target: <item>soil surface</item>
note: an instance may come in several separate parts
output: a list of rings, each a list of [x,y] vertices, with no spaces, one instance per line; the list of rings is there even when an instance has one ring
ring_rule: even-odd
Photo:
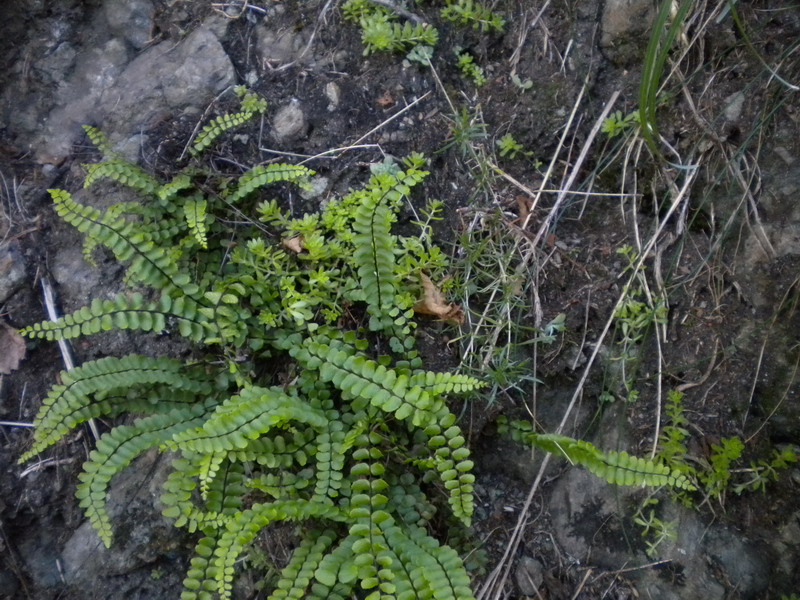
[[[460,328],[426,321],[419,330],[429,369],[462,368],[489,380],[491,391],[459,408],[477,464],[476,535],[481,544],[473,581],[482,598],[778,598],[800,593],[800,468],[790,464],[761,490],[736,493],[779,450],[800,447],[798,268],[800,264],[800,103],[800,10],[787,0],[740,3],[734,16],[724,2],[694,2],[664,66],[651,148],[631,125],[614,138],[596,128],[618,110],[620,120],[638,108],[647,45],[656,11],[648,0],[493,2],[507,22],[502,32],[482,32],[440,19],[438,2],[404,3],[407,10],[440,30],[432,69],[389,52],[365,55],[359,27],[344,19],[339,1],[296,0],[217,4],[195,0],[13,0],[0,7],[5,34],[0,42],[0,294],[3,322],[16,329],[47,318],[41,281],[53,284],[59,311],[67,312],[123,289],[120,266],[100,251],[94,267],[84,261],[80,235],[54,215],[46,189],[60,187],[101,208],[132,197],[114,185],[83,193],[84,164],[98,158],[79,126],[98,125],[122,154],[161,176],[174,172],[193,133],[204,120],[236,108],[231,86],[244,83],[269,101],[267,117],[230,135],[213,153],[217,169],[234,174],[265,160],[304,161],[320,175],[318,196],[291,206],[298,216],[367,179],[370,164],[420,151],[429,158],[431,175],[413,202],[417,211],[435,197],[447,207],[434,232],[452,258],[455,295],[468,317]],[[179,597],[193,542],[160,517],[158,498],[168,461],[149,453],[113,482],[111,503],[118,543],[105,551],[77,505],[74,484],[94,441],[88,428],[70,436],[39,462],[19,466],[17,459],[31,444],[30,423],[65,363],[57,344],[27,341],[27,356],[16,371],[0,379],[0,597],[18,599],[143,599]],[[720,494],[693,494],[688,505],[666,491],[615,487],[559,460],[550,461],[497,433],[496,417],[532,420],[538,429],[589,440],[601,448],[649,456],[660,432],[670,423],[666,408],[669,390],[682,391],[688,461],[703,469],[725,438],[739,437],[746,447]],[[177,340],[116,332],[72,343],[76,363],[129,352],[182,357],[190,350]],[[626,290],[646,308],[663,300],[662,316],[626,346],[622,320],[613,318],[635,263],[643,254],[644,272]],[[259,547],[279,568],[291,549],[292,531],[264,535]],[[266,598],[254,559],[243,566],[235,598]],[[469,52],[486,75],[479,87],[457,68],[456,47]],[[673,533],[656,546],[639,523],[652,514]],[[502,156],[497,141],[510,133],[525,150]]]

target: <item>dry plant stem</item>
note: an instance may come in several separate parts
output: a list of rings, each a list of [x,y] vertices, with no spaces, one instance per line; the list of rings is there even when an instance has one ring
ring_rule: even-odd
[[[621,92],[618,90],[613,92],[596,122],[583,146],[579,155],[565,184],[563,185],[554,205],[543,222],[532,244],[536,247],[549,228],[559,209],[569,193],[570,188],[575,181],[591,146],[618,97]],[[581,93],[586,89],[586,84]]]
[[[33,428],[34,427],[33,423],[24,422],[10,421],[0,421],[0,426],[7,427]]]
[[[511,75],[516,75],[516,70],[521,57],[521,53],[527,39],[528,31],[534,27],[535,27],[544,12],[549,6],[551,0],[546,0],[545,2],[529,25],[525,23],[525,17],[523,20],[516,48],[512,54],[509,62],[511,65]]]
[[[585,586],[587,580],[590,576],[592,572],[592,568],[589,568],[585,573],[579,585],[573,594],[570,600],[576,600],[581,592]]]
[[[588,360],[569,404],[555,433],[562,433],[581,395],[586,382],[604,341],[613,324],[615,315],[625,298],[625,290],[633,283],[634,279],[641,270],[645,259],[656,243],[670,218],[687,195],[698,173],[698,169],[689,169],[682,186],[677,192],[668,210],[632,269],[623,291],[612,309],[604,327],[595,343],[593,352]],[[508,579],[512,564],[511,557],[515,555],[520,543],[528,511],[534,496],[538,490],[550,461],[551,455],[546,453],[520,513],[517,525],[512,533],[511,539],[499,564],[491,573],[477,595],[478,600],[490,598],[498,600],[502,597],[504,585]]]
[[[56,321],[59,317],[55,304],[53,289],[48,279],[45,275],[41,280],[45,305],[49,320]],[[67,341],[63,339],[59,339],[58,344],[66,370],[69,371],[73,370],[75,366],[71,350]],[[93,418],[88,420],[89,427],[95,439],[100,439],[100,434]]]
[[[377,4],[383,6],[405,18],[416,23],[424,23],[423,19],[417,15],[397,5],[389,0],[370,0],[373,4]]]

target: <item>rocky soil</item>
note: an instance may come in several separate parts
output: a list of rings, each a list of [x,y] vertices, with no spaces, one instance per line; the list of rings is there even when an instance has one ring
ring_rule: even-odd
[[[436,231],[458,261],[460,236],[479,214],[497,214],[509,233],[530,241],[542,223],[549,223],[543,252],[528,269],[536,281],[529,317],[538,326],[564,313],[567,326],[557,345],[530,359],[534,387],[507,385],[494,398],[473,400],[463,411],[478,463],[477,531],[487,558],[474,578],[478,591],[498,564],[510,566],[504,596],[490,585],[483,597],[688,599],[777,598],[800,593],[800,468],[791,466],[763,491],[699,499],[689,508],[660,492],[659,518],[674,523],[675,534],[649,556],[635,516],[649,491],[608,485],[584,471],[553,460],[526,504],[543,458],[496,434],[495,417],[534,418],[548,432],[569,415],[567,432],[604,448],[649,454],[667,388],[684,390],[692,456],[702,461],[725,436],[748,440],[742,468],[780,448],[800,444],[798,269],[800,265],[800,110],[794,85],[800,83],[800,11],[789,2],[753,2],[739,8],[750,34],[745,38],[722,3],[701,2],[676,47],[682,59],[658,110],[661,139],[693,170],[693,186],[648,260],[653,285],[668,287],[669,313],[662,337],[649,335],[636,366],[638,400],[626,403],[613,341],[600,335],[621,291],[627,261],[614,250],[638,242],[666,210],[670,189],[643,145],[623,145],[591,130],[611,98],[624,116],[637,107],[643,59],[655,11],[650,0],[496,2],[508,22],[504,33],[484,35],[449,24],[442,28],[435,74],[396,55],[364,55],[358,28],[343,20],[338,1],[289,0],[214,5],[202,0],[9,0],[0,9],[5,34],[0,41],[0,301],[4,322],[18,328],[46,318],[40,281],[52,281],[62,312],[121,290],[120,267],[101,255],[95,268],[84,261],[79,235],[52,214],[47,188],[79,189],[84,173],[81,164],[96,157],[80,126],[93,124],[108,134],[117,151],[159,174],[170,171],[200,121],[233,107],[232,85],[245,83],[269,100],[268,118],[227,141],[216,158],[221,171],[280,157],[299,159],[358,144],[367,146],[318,156],[310,165],[322,175],[319,197],[339,193],[367,177],[367,165],[418,150],[432,158],[426,195],[446,202],[448,217]],[[77,474],[93,443],[89,430],[70,437],[39,464],[17,465],[17,458],[30,444],[29,424],[64,363],[56,344],[28,342],[28,356],[15,373],[0,378],[0,599],[177,599],[192,544],[160,517],[157,500],[168,462],[150,453],[114,481],[111,502],[118,544],[105,551],[73,498]],[[532,159],[497,159],[504,172],[486,189],[476,184],[477,168],[452,141],[453,101],[481,116],[486,127],[472,141],[490,148],[508,132],[533,153]],[[132,351],[179,354],[187,349],[166,337],[153,340],[117,333],[79,341],[72,347],[78,362]],[[459,349],[441,342],[469,332],[428,325],[430,360],[445,365],[458,364]],[[553,156],[554,171],[567,177],[578,164],[570,194],[546,193],[534,209],[526,190],[537,189]],[[480,89],[460,76],[451,55],[455,45],[470,49],[489,80]],[[265,598],[252,565],[244,565],[236,598]],[[78,198],[105,207],[127,196],[113,188],[103,197],[77,192]],[[281,536],[261,540],[268,555],[281,561]],[[505,560],[513,529],[521,524],[521,542]],[[636,203],[618,193],[637,190]],[[679,185],[683,171],[668,164]]]

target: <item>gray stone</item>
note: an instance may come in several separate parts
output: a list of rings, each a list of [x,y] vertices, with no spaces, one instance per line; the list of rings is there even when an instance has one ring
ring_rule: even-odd
[[[543,583],[544,573],[543,565],[537,560],[528,556],[524,556],[518,563],[514,576],[520,593],[524,596],[535,596]]]
[[[654,3],[650,0],[606,0],[601,23],[601,47],[608,58],[619,65],[629,65],[634,63],[641,62],[655,15]]]
[[[274,67],[300,59],[308,41],[304,32],[295,32],[290,29],[277,31],[261,25],[257,30],[257,48],[258,56],[262,62]]]
[[[105,120],[109,125],[121,130],[120,124],[124,124],[126,129],[131,132],[141,125],[148,126],[155,118],[163,118],[187,106],[201,104],[233,83],[235,74],[232,64],[216,36],[206,28],[200,27],[177,46],[168,40],[148,49],[130,63],[113,87],[104,94],[102,105],[108,111]]]
[[[99,47],[82,52],[77,59],[74,73],[59,90],[56,106],[50,113],[43,133],[35,144],[39,161],[44,163],[60,164],[70,152],[72,145],[83,135],[81,124],[97,124],[113,139],[125,139],[187,107],[203,104],[234,82],[235,74],[230,60],[216,36],[208,29],[200,27],[177,45],[170,41],[162,42],[144,51],[128,64],[128,51],[124,42],[114,39]]]
[[[281,141],[285,141],[297,138],[304,134],[307,126],[305,115],[297,100],[293,100],[289,104],[282,107],[276,112],[273,121],[273,128],[272,133],[276,140]]]
[[[152,33],[154,24],[153,19],[155,12],[154,6],[150,0],[106,0],[104,7],[105,17],[111,31],[116,35],[126,40],[136,49],[142,49],[152,38]]]
[[[326,96],[329,101],[327,108],[328,111],[335,111],[339,106],[341,99],[341,91],[339,86],[334,82],[328,82],[325,86],[324,91]]]
[[[19,247],[16,242],[12,242],[0,245],[0,303],[4,302],[19,289],[25,280],[25,263]]]
[[[729,121],[737,121],[741,115],[744,106],[745,96],[744,92],[739,91],[731,95],[725,99],[724,104],[725,104],[724,113],[725,118]]]
[[[161,516],[160,496],[161,488],[171,469],[170,460],[153,449],[137,459],[112,480],[108,502],[108,512],[111,518],[115,538],[111,548],[105,548],[89,521],[85,521],[74,533],[64,546],[61,556],[66,580],[70,584],[93,581],[103,576],[123,574],[154,562],[161,556],[174,550],[180,542],[180,535],[167,519]]]

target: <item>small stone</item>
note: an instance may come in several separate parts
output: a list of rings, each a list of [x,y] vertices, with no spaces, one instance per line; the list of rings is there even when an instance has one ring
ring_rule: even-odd
[[[522,596],[535,596],[539,588],[543,582],[543,565],[537,560],[531,557],[524,556],[520,561],[515,572],[515,580]]]
[[[324,92],[329,101],[327,108],[328,111],[335,111],[338,107],[340,103],[341,99],[341,91],[338,85],[334,82],[330,82],[326,84]]]
[[[290,104],[282,107],[276,112],[273,122],[273,136],[279,141],[283,141],[293,139],[301,136],[305,131],[307,123],[305,115],[297,100],[293,100]]]
[[[724,112],[725,119],[729,121],[737,121],[741,115],[744,106],[745,96],[743,92],[737,92],[732,94],[726,98]]]
[[[20,250],[18,246],[15,242],[0,245],[0,303],[4,302],[12,295],[16,292],[25,280],[25,264]]]
[[[329,178],[322,176],[314,176],[309,182],[311,189],[301,191],[300,195],[303,199],[308,200],[318,197],[323,194],[328,187],[329,183]]]

